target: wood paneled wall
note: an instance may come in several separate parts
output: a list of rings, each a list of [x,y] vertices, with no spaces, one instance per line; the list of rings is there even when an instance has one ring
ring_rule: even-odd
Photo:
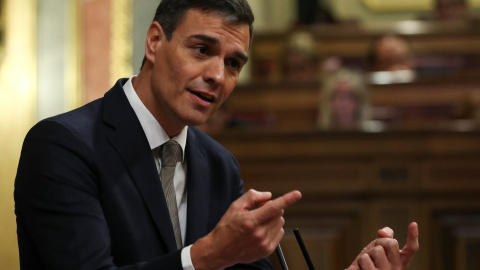
[[[393,228],[401,246],[406,243],[408,222],[415,221],[419,224],[421,249],[415,258],[410,269],[417,270],[477,269],[480,225],[480,153],[480,132],[428,131],[397,131],[378,133],[346,132],[284,132],[239,131],[219,133],[215,138],[235,155],[239,162],[246,188],[271,191],[277,196],[294,189],[300,190],[304,196],[300,202],[286,210],[286,234],[281,244],[291,269],[308,269],[292,232],[292,228],[299,227],[317,269],[344,269],[369,242],[376,237],[376,231],[385,226]],[[272,261],[277,262],[276,256],[272,254]]]

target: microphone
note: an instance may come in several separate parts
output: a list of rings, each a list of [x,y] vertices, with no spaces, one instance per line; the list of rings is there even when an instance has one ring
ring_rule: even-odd
[[[280,261],[280,262],[282,269],[283,270],[288,270],[288,265],[287,267],[286,261],[281,248],[280,244],[278,244],[276,248],[276,253]]]
[[[300,247],[304,257],[308,266],[309,270],[315,270],[315,269],[309,255],[305,245],[301,236],[298,228],[295,228],[293,231]]]

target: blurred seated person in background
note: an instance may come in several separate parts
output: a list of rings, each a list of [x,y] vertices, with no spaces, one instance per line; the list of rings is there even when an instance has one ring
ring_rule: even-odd
[[[418,19],[430,21],[445,22],[449,23],[452,22],[455,24],[460,23],[460,25],[475,23],[472,27],[476,28],[480,18],[476,12],[471,12],[468,0],[434,0],[434,6],[432,11],[426,14],[424,14]]]
[[[324,0],[297,0],[297,15],[298,19],[297,24],[300,25],[326,24],[331,24],[336,23],[336,20],[331,12],[329,7],[327,5]]]
[[[371,71],[385,71],[408,70],[413,70],[415,66],[414,64],[413,53],[411,48],[407,41],[401,36],[393,34],[387,34],[378,37],[372,42],[368,56],[369,67]]]
[[[282,56],[282,66],[283,68],[282,73],[287,80],[296,81],[307,81],[315,79],[317,77],[318,59],[315,50],[315,42],[311,33],[303,31],[295,32],[288,39],[284,53]]]
[[[321,91],[321,99],[318,118],[317,119],[317,126],[322,129],[345,130],[349,130],[368,129],[366,120],[369,119],[370,109],[366,83],[365,78],[362,72],[351,69],[343,68],[324,81]]]
[[[467,20],[470,18],[469,13],[469,9],[467,5],[466,0],[435,0],[435,13],[432,19],[440,20],[444,21],[449,20]]]
[[[416,75],[414,57],[412,49],[406,39],[401,36],[394,34],[386,34],[375,38],[372,42],[367,55],[368,68],[371,72],[370,77],[371,82],[384,84],[388,83],[409,82],[415,79]]]

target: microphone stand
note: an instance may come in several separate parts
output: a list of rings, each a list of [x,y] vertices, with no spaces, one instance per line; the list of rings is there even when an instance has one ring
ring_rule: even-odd
[[[301,236],[298,228],[297,228],[293,230],[298,243],[301,249],[308,266],[309,270],[315,270],[315,269],[309,255],[305,245]]]
[[[286,261],[281,248],[280,244],[278,244],[276,248],[276,252],[280,261],[280,262],[282,269],[283,270],[288,270],[288,265],[287,267]]]

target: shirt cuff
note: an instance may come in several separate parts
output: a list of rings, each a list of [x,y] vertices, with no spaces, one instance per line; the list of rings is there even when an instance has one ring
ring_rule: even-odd
[[[192,246],[193,245],[191,245],[182,249],[181,253],[181,257],[182,265],[184,270],[195,270],[191,258],[190,250]]]

